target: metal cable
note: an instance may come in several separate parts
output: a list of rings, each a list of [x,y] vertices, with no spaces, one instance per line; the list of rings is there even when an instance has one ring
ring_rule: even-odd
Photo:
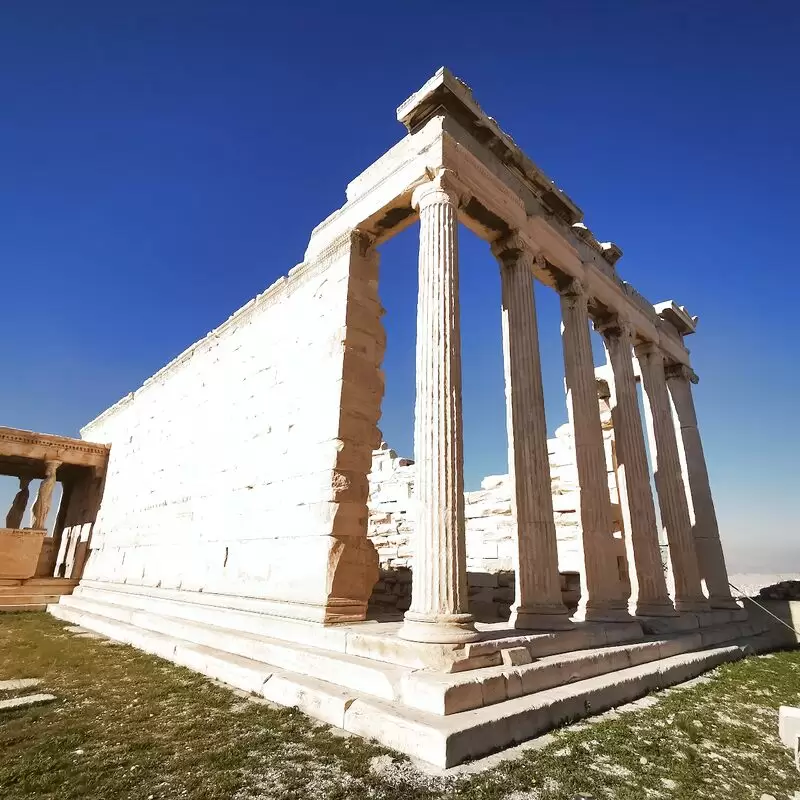
[[[800,631],[787,623],[779,617],[770,611],[751,597],[745,597],[743,591],[729,582],[728,585],[741,595],[742,600],[748,600],[777,621],[782,625],[792,631],[797,637],[800,642]]]

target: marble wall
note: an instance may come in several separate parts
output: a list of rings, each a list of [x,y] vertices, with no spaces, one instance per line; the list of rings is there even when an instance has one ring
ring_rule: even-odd
[[[380,323],[375,281],[370,280],[378,265],[350,234],[309,263],[302,264],[248,304],[82,431],[84,438],[112,444],[105,490],[83,579],[183,590],[237,594],[296,605],[279,613],[316,619],[336,618],[330,607],[364,606],[377,576],[377,558],[364,534],[370,453],[380,440],[376,424],[382,393],[382,330],[364,330]]]

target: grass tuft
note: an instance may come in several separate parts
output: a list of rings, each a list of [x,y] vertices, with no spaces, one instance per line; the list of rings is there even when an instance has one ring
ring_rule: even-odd
[[[718,667],[710,681],[658,694],[658,702],[635,710],[603,715],[598,721],[567,726],[554,734],[552,743],[480,773],[444,776],[419,771],[407,759],[357,737],[345,737],[291,709],[279,709],[253,702],[190,671],[127,647],[67,633],[62,623],[43,613],[0,615],[0,678],[41,677],[37,690],[54,694],[59,698],[51,705],[0,713],[0,799],[15,800],[23,798],[145,800],[188,798],[195,800],[344,800],[370,798],[377,800],[573,800],[581,796],[619,800],[658,798],[685,800],[792,796],[800,787],[792,756],[777,740],[777,709],[780,704],[800,705],[800,651],[776,653]]]

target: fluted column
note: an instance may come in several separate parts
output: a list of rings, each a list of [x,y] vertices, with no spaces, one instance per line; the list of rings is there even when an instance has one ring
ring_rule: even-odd
[[[662,524],[667,542],[675,587],[674,604],[677,611],[705,611],[710,608],[702,592],[676,438],[665,375],[663,354],[656,344],[647,342],[636,346],[635,351],[641,372],[646,422]]]
[[[512,513],[516,527],[516,595],[510,619],[512,626],[523,629],[565,629],[573,626],[562,600],[547,444],[547,435],[532,270],[533,256],[524,246],[517,235],[494,244],[493,250],[500,263],[502,302],[502,326],[505,378]]]
[[[420,215],[419,286],[417,314],[415,431],[416,495],[416,543],[412,589],[412,601],[399,636],[412,641],[442,643],[466,642],[478,638],[468,607],[465,554],[460,326],[458,280],[458,211],[460,188],[449,170],[440,170],[435,179],[415,189],[411,202]]]
[[[650,482],[650,476],[632,361],[632,330],[629,323],[615,316],[595,326],[603,337],[608,361],[612,369],[612,379],[609,384],[616,447],[617,475],[631,587],[629,606],[631,613],[642,616],[670,616],[676,613],[668,596],[660,552],[654,504]]]
[[[560,289],[562,321],[561,332],[564,357],[566,398],[570,422],[573,427],[579,488],[579,512],[582,535],[582,553],[581,596],[576,618],[603,621],[629,621],[627,597],[623,595],[614,549],[612,514],[603,436],[597,397],[597,387],[589,328],[588,297],[580,281],[572,280]]]
[[[667,387],[670,395],[672,416],[677,438],[682,473],[700,578],[704,582],[710,606],[714,608],[735,609],[740,608],[730,594],[729,579],[719,535],[719,531],[706,463],[697,421],[691,386],[699,380],[690,368],[680,364],[666,366]]]
[[[54,460],[45,462],[45,477],[40,484],[36,499],[32,508],[31,515],[31,528],[36,529],[45,529],[52,502],[52,496],[56,481],[56,473],[62,462]]]

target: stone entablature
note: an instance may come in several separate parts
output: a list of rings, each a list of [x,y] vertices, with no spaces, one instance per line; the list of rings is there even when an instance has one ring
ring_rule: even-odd
[[[17,474],[16,470],[4,471],[4,459],[28,459],[36,464],[28,464],[29,472],[36,473],[33,477],[44,477],[44,464],[49,461],[70,465],[94,467],[104,469],[108,459],[109,449],[107,445],[65,437],[0,426],[0,474]]]
[[[515,229],[533,252],[540,252],[547,263],[585,282],[587,293],[608,312],[625,315],[639,336],[658,342],[675,362],[689,364],[689,355],[674,327],[660,317],[650,302],[618,276],[615,264],[623,252],[612,242],[599,242],[583,222],[583,213],[478,105],[467,85],[443,68],[398,108],[398,118],[410,133],[347,186],[347,203],[314,228],[305,258],[314,257],[346,229],[355,227],[373,237],[376,244],[391,237],[415,221],[409,203],[414,187],[428,180],[438,164],[454,171],[471,197],[460,210],[459,219],[482,238],[489,241]],[[552,275],[539,269],[535,276],[552,286]]]

